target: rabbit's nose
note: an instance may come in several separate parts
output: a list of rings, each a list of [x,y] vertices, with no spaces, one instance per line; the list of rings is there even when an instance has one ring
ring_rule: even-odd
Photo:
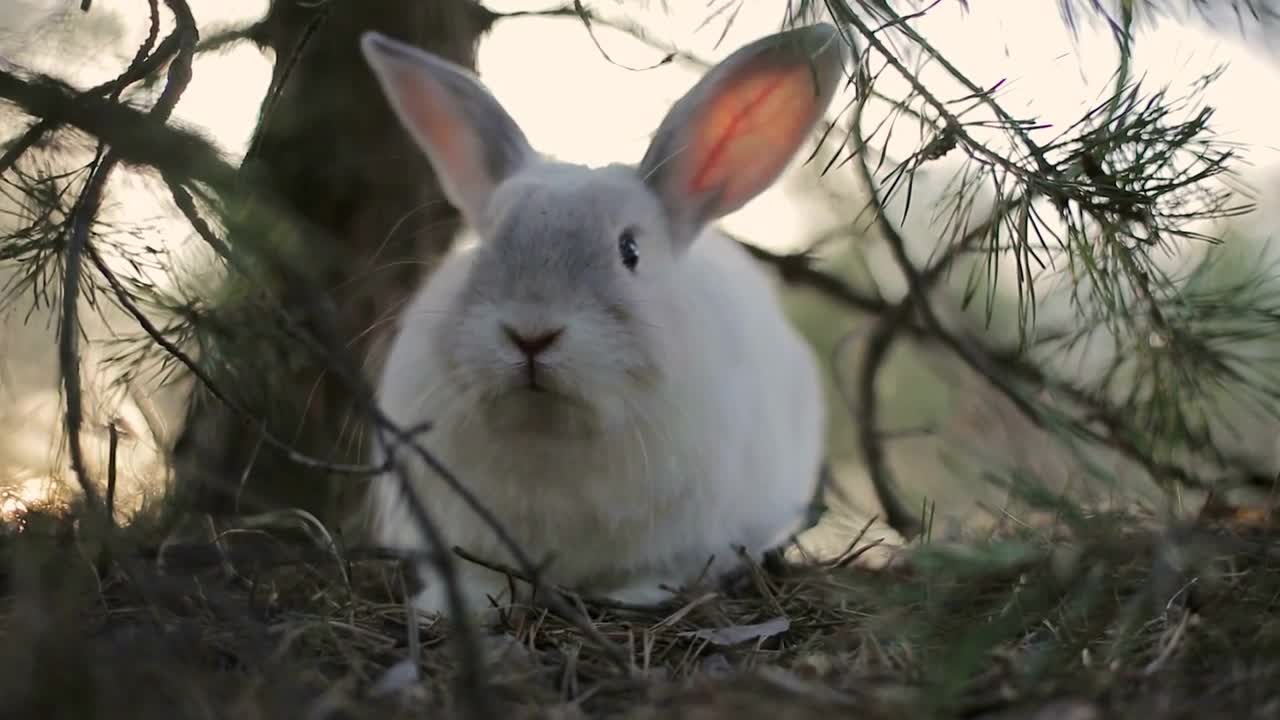
[[[563,332],[563,327],[531,335],[522,333],[508,325],[503,324],[503,330],[510,342],[531,360],[551,347]]]

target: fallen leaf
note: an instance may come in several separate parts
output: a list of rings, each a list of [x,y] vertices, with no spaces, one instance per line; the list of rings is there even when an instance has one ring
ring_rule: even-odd
[[[789,619],[783,615],[761,623],[746,625],[735,625],[722,628],[702,629],[680,633],[679,637],[692,637],[706,640],[716,645],[723,646],[734,645],[749,641],[770,637],[787,631],[790,626]]]

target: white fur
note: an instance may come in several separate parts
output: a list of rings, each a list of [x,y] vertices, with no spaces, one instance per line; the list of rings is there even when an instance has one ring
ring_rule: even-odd
[[[518,543],[535,557],[555,553],[546,579],[567,586],[583,586],[627,602],[644,603],[664,599],[658,583],[679,587],[697,577],[713,554],[720,569],[733,560],[733,543],[757,555],[799,529],[817,482],[825,417],[813,351],[782,314],[769,280],[740,247],[719,234],[707,232],[678,266],[665,307],[650,308],[670,343],[664,381],[651,385],[618,378],[593,388],[598,405],[629,408],[617,426],[574,428],[562,433],[506,432],[485,427],[459,386],[438,382],[429,398],[420,393],[424,379],[450,375],[426,342],[471,268],[475,245],[453,252],[405,310],[402,322],[414,331],[401,333],[390,351],[380,385],[380,409],[404,428],[432,419],[436,427],[419,441],[491,509]],[[446,538],[473,553],[511,564],[510,554],[470,508],[411,453],[403,453],[416,488]],[[420,548],[424,543],[393,478],[386,478],[374,487],[374,517],[380,541],[391,547]],[[504,577],[463,562],[468,605],[484,607],[486,594],[501,597],[508,586]],[[443,612],[446,608],[440,582],[430,584],[416,600],[421,609]],[[620,578],[593,588],[593,579],[612,574]]]
[[[728,177],[749,179],[718,193],[692,180],[699,155],[690,143],[711,141],[694,131],[707,103],[740,108],[735,84],[718,80],[795,61],[764,41],[729,58],[670,112],[639,169],[618,164],[596,169],[552,161],[536,154],[493,100],[458,69],[383,38],[366,38],[364,51],[406,126],[419,139],[471,229],[404,309],[376,393],[380,409],[402,429],[433,424],[418,440],[488,508],[536,564],[549,560],[543,578],[555,584],[636,604],[655,604],[708,571],[713,578],[738,562],[736,546],[757,557],[800,530],[817,487],[826,419],[816,357],[783,313],[773,282],[739,245],[706,225],[751,198],[775,179],[759,158],[790,158],[803,139],[785,117],[755,130],[780,140],[758,153],[731,155]],[[512,566],[513,556],[475,511],[411,450],[400,446],[393,454],[447,542],[489,560]],[[379,477],[371,488],[369,519],[376,543],[407,550],[430,549],[401,490],[398,474]],[[459,562],[466,610],[476,613],[511,600],[506,577],[468,562]],[[527,389],[524,357],[504,335],[505,324],[528,336],[560,328],[562,335],[538,360],[543,392]],[[799,37],[825,44],[821,106],[829,102],[841,58],[830,49],[835,30],[826,28]],[[449,613],[446,593],[431,564],[418,568],[427,583],[414,602],[425,611]],[[634,228],[641,262],[632,270],[619,260],[620,232]],[[374,443],[373,462],[386,461],[382,443]],[[803,74],[783,88],[798,90]]]

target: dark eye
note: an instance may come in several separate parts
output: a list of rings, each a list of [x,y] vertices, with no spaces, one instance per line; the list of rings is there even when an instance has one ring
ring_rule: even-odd
[[[630,271],[634,272],[639,260],[638,246],[633,229],[627,229],[620,234],[618,244],[621,259],[625,267]]]

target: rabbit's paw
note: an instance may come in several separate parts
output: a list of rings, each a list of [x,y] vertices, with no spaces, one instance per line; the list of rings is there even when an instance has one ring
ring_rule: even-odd
[[[657,606],[665,602],[669,602],[675,597],[673,591],[683,587],[683,581],[672,578],[661,578],[654,576],[648,576],[631,582],[615,590],[608,592],[607,597],[615,601],[629,605],[640,606]]]
[[[499,612],[507,609],[513,602],[510,585],[505,577],[496,573],[486,572],[459,572],[457,580],[464,611],[473,619],[487,624],[497,621]],[[423,573],[425,587],[413,598],[413,605],[420,612],[437,615],[443,618],[451,618],[453,609],[450,604],[448,589],[442,577],[434,573]]]

